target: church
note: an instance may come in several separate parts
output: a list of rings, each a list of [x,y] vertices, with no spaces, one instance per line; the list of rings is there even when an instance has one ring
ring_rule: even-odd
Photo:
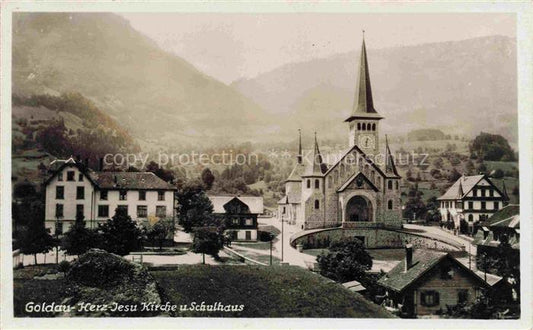
[[[384,149],[379,148],[380,122],[384,118],[374,108],[365,42],[363,38],[354,104],[351,114],[345,121],[349,129],[349,148],[332,164],[326,164],[319,150],[319,144],[315,133],[314,146],[311,159],[304,159],[302,150],[301,133],[299,139],[299,148],[296,165],[285,182],[285,194],[278,202],[278,213],[280,218],[305,230],[309,229],[335,227],[352,228],[401,228],[400,176],[397,171],[387,140]]]

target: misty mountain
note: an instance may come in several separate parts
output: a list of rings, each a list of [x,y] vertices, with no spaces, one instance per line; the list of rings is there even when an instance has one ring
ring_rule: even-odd
[[[498,36],[493,36],[460,41],[453,41],[373,50],[371,41],[367,41],[367,51],[375,108],[385,117],[381,133],[404,134],[413,129],[430,128],[442,129],[446,134],[476,135],[481,131],[501,134],[513,141],[517,142],[517,95],[516,46],[514,39]],[[318,130],[322,136],[346,138],[347,127],[342,121],[350,113],[353,103],[360,53],[357,51],[299,63],[290,63],[251,79],[235,81],[232,85],[265,109],[276,114],[287,130],[302,127],[312,130]]]
[[[262,131],[269,125],[269,118],[262,108],[236,90],[206,75],[181,58],[163,51],[150,39],[133,29],[128,21],[114,14],[70,13],[18,13],[13,16],[13,93],[22,96],[37,94],[59,95],[71,91],[78,92],[87,97],[136,137],[147,140],[167,141],[167,145],[176,146],[186,142],[194,143],[211,139],[241,139],[255,136],[259,126]]]

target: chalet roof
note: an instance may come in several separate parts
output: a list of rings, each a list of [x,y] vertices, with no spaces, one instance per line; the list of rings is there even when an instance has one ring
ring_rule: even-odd
[[[100,189],[138,189],[161,190],[175,190],[176,187],[166,182],[151,172],[98,172],[90,171],[89,174]]]
[[[383,117],[378,114],[374,107],[371,87],[367,56],[365,41],[363,37],[359,70],[359,75],[355,92],[354,103],[351,115],[346,121],[348,122],[358,118],[369,118],[382,119]]]
[[[223,214],[227,212],[226,211],[223,206],[235,198],[239,199],[243,203],[247,205],[250,210],[250,213],[257,214],[262,214],[264,211],[263,201],[263,197],[249,196],[208,196],[213,206],[213,213]]]
[[[520,228],[520,215],[519,217],[520,208],[518,204],[511,204],[504,207],[496,212],[481,224],[484,226],[489,227],[501,227]]]
[[[443,259],[447,256],[447,253],[427,250],[415,250],[413,254],[412,266],[405,272],[405,262],[400,262],[390,271],[378,281],[378,284],[398,292],[402,291],[420,277],[439,263]]]
[[[488,278],[486,283],[486,281],[476,273],[451,256],[447,253],[428,250],[415,250],[413,254],[412,266],[405,272],[405,263],[401,262],[378,281],[378,284],[397,292],[401,292],[416,281],[446,258],[470,274],[484,285],[488,286]]]
[[[473,176],[463,176],[456,181],[443,195],[438,198],[438,200],[453,200],[460,199],[468,193],[480,180],[484,178],[484,175],[477,175]]]

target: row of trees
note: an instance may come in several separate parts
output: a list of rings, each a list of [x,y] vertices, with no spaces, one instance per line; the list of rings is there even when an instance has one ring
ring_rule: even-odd
[[[80,255],[92,248],[100,248],[112,253],[120,255],[126,255],[133,251],[138,250],[147,242],[151,242],[153,245],[158,244],[161,250],[164,241],[174,232],[174,227],[172,222],[165,219],[161,219],[140,227],[134,222],[124,209],[117,208],[114,216],[105,223],[94,229],[87,229],[83,214],[78,214],[75,221],[71,227],[63,236],[61,240],[51,234],[44,224],[44,212],[40,208],[29,220],[28,225],[24,227],[20,235],[20,248],[22,253],[34,255],[37,264],[37,254],[50,252],[53,248],[59,247],[69,255]]]

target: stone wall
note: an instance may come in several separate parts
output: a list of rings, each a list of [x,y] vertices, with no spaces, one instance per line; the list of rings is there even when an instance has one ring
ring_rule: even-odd
[[[420,248],[433,249],[445,251],[457,251],[461,250],[461,246],[456,243],[446,242],[427,237],[419,234],[414,234],[392,229],[374,228],[335,228],[331,229],[326,229],[322,231],[312,233],[298,237],[291,241],[291,245],[302,244],[309,248],[313,248],[315,243],[327,241],[331,242],[340,240],[344,237],[364,237],[365,245],[368,248],[400,248],[404,246],[406,242],[412,244],[414,248]]]

